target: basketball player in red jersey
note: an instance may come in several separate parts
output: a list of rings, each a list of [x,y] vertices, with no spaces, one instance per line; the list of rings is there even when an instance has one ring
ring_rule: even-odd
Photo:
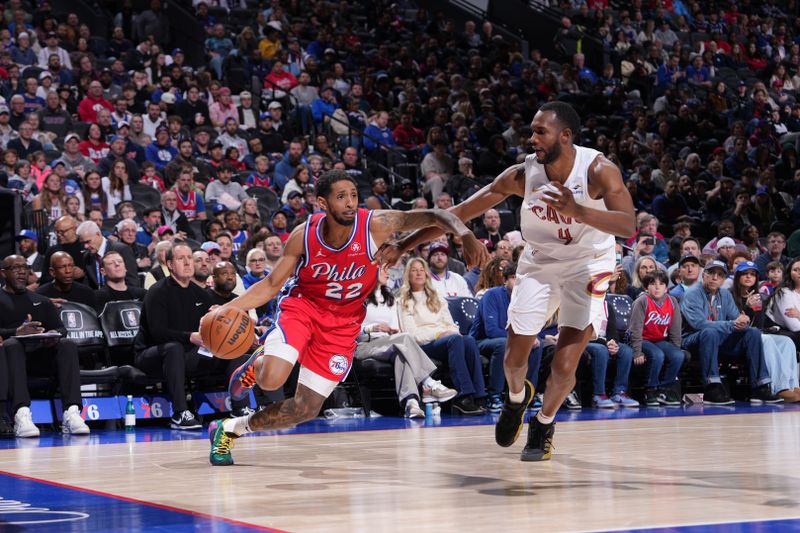
[[[302,364],[294,398],[272,404],[265,409],[251,415],[212,422],[208,432],[211,442],[210,463],[216,466],[233,464],[231,450],[234,439],[250,432],[287,428],[317,416],[324,401],[349,371],[355,344],[365,313],[364,299],[376,288],[378,266],[373,257],[380,246],[395,232],[434,226],[462,236],[467,263],[479,264],[488,258],[485,248],[454,214],[444,210],[378,211],[357,208],[358,194],[355,181],[343,171],[334,170],[324,174],[316,184],[317,200],[324,213],[314,215],[295,229],[287,240],[283,255],[268,276],[226,306],[249,310],[262,306],[281,291],[275,323],[261,347],[231,376],[230,393],[233,400],[245,397],[256,383],[265,391],[281,388],[298,360]]]
[[[463,221],[470,221],[514,194],[524,198],[521,214],[521,230],[527,244],[518,262],[517,278],[508,311],[508,335],[504,363],[509,392],[495,430],[496,443],[505,447],[513,444],[521,433],[525,412],[534,395],[532,384],[526,380],[527,360],[537,334],[558,309],[560,333],[541,410],[530,423],[527,443],[521,455],[523,462],[550,459],[556,412],[575,384],[575,371],[585,346],[605,318],[604,297],[615,266],[614,235],[630,237],[635,231],[634,206],[617,167],[598,151],[573,144],[581,121],[574,109],[564,102],[550,102],[540,107],[533,120],[531,142],[535,153],[527,156],[524,164],[512,166],[497,177],[493,182],[450,210]],[[379,253],[379,262],[393,264],[404,251],[440,235],[439,229],[430,228],[411,235],[397,243],[387,244]]]

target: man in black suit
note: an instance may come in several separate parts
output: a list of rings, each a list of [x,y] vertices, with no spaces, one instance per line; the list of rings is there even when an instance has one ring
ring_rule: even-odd
[[[70,215],[64,215],[57,219],[54,225],[57,240],[57,244],[48,248],[44,258],[44,265],[50,265],[51,256],[58,251],[63,251],[68,253],[73,258],[75,265],[73,276],[73,280],[84,282],[85,274],[83,268],[83,259],[84,249],[79,240],[77,234],[78,221]],[[40,285],[53,280],[49,268],[43,268],[40,280]]]
[[[87,284],[93,289],[98,289],[104,285],[104,277],[101,271],[102,264],[100,259],[109,251],[118,251],[125,262],[126,270],[125,282],[128,286],[139,287],[140,283],[137,273],[138,269],[136,260],[130,247],[125,245],[109,241],[103,236],[99,227],[94,222],[86,221],[78,225],[77,232],[79,240],[86,250],[84,254],[83,261]]]
[[[82,283],[74,283],[73,276],[75,266],[73,258],[66,252],[61,251],[55,253],[51,256],[49,268],[53,281],[41,285],[36,292],[51,299],[56,304],[65,301],[81,303],[97,310],[97,300],[94,291]]]

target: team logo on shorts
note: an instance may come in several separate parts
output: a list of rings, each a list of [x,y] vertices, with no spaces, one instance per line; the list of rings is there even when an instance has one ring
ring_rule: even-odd
[[[610,280],[613,276],[613,272],[603,272],[593,276],[590,280],[586,287],[587,293],[591,295],[592,297],[603,298],[608,289]]]
[[[358,252],[361,250],[361,246],[359,242],[354,242],[351,247],[351,249],[352,251],[357,253]]]
[[[340,354],[332,355],[329,361],[329,369],[332,374],[339,376],[345,374],[348,368],[348,360],[345,356]]]

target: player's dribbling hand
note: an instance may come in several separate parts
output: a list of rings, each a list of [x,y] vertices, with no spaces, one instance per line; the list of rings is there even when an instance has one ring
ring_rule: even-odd
[[[557,192],[548,190],[543,193],[541,200],[546,204],[556,209],[560,214],[572,217],[577,218],[579,214],[579,207],[575,200],[571,191],[558,181],[553,181],[549,183],[557,189]]]
[[[467,269],[470,270],[476,267],[476,266],[482,268],[489,262],[490,258],[488,250],[485,245],[478,240],[475,235],[470,232],[462,238],[464,254],[464,258],[467,265]]]
[[[195,345],[201,347],[203,346],[203,342],[201,336],[199,332],[195,331],[190,334],[190,342]]]

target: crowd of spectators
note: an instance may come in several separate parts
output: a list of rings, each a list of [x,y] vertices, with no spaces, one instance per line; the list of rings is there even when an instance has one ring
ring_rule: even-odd
[[[638,234],[618,244],[619,265],[609,294],[631,297],[637,314],[653,305],[671,309],[660,339],[611,325],[588,350],[596,407],[638,405],[629,394],[629,368],[647,365],[644,400],[648,405],[681,403],[675,385],[682,363],[681,347],[699,358],[707,400],[721,404],[731,400],[718,375],[717,356],[746,351],[754,402],[798,399],[796,349],[800,330],[800,18],[777,0],[704,3],[683,0],[633,2],[620,7],[606,0],[562,1],[551,5],[563,15],[551,43],[526,42],[497,31],[491,22],[459,21],[408,1],[177,0],[172,5],[195,15],[206,59],[196,65],[174,44],[169,13],[159,0],[106,5],[108,35],[98,35],[74,13],[54,15],[49,1],[8,0],[0,11],[0,184],[19,195],[25,205],[17,255],[5,258],[5,294],[81,302],[100,313],[108,300],[144,299],[136,361],[150,375],[165,377],[167,391],[178,398],[186,377],[208,365],[197,356],[199,342],[150,295],[155,288],[207,302],[226,301],[266,276],[281,256],[282,244],[296,225],[318,210],[313,183],[327,169],[343,169],[356,181],[364,206],[374,209],[448,208],[466,199],[508,166],[531,154],[529,123],[541,103],[557,99],[571,103],[582,114],[579,143],[599,150],[619,166],[638,212]],[[521,244],[517,198],[498,206],[473,224],[494,258],[483,270],[466,271],[452,235],[424,246],[389,270],[385,288],[396,293],[397,303],[375,298],[383,307],[397,305],[398,323],[384,324],[377,329],[384,334],[408,332],[423,352],[411,349],[408,333],[397,345],[412,381],[398,379],[398,395],[408,416],[420,416],[419,399],[452,397],[450,389],[430,379],[428,358],[445,361],[460,413],[499,409],[504,385],[502,374],[503,318]],[[440,298],[474,297],[481,300],[470,335],[453,334],[459,329]],[[530,358],[531,380],[544,371],[558,331],[544,330]],[[29,398],[9,397],[8,413],[31,435]],[[199,423],[186,402],[176,402],[172,424],[179,429],[197,428]],[[18,331],[27,317],[7,314],[0,318],[2,331]],[[599,45],[604,61],[588,65],[581,42]],[[762,342],[761,330],[784,335],[795,342]],[[254,315],[267,326],[275,304],[267,304]],[[612,387],[605,387],[608,362],[615,362]],[[488,383],[480,370],[480,354],[489,359]],[[647,330],[647,316],[633,314],[632,323]],[[74,363],[57,369],[66,375],[77,371]],[[42,322],[37,328],[60,330],[62,325]],[[581,407],[577,390],[567,407]],[[62,381],[62,396],[75,392]]]

